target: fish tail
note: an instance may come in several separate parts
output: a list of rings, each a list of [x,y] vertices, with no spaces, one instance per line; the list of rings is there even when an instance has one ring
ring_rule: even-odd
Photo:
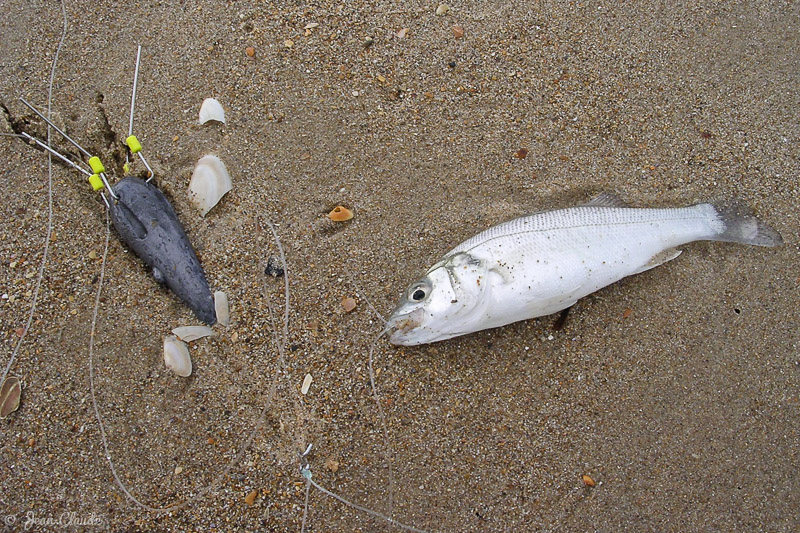
[[[713,207],[716,212],[719,229],[717,234],[709,240],[732,242],[758,246],[773,247],[780,246],[783,242],[781,235],[770,226],[756,218],[748,208],[735,203],[716,203],[707,205]]]

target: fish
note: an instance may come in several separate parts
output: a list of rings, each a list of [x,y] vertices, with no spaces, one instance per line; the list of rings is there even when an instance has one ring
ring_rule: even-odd
[[[653,209],[628,207],[613,193],[602,193],[583,205],[534,213],[493,226],[456,246],[405,291],[387,322],[386,331],[392,344],[410,346],[436,342],[519,321],[552,314],[570,307],[579,299],[623,278],[646,271],[676,258],[681,252],[677,247],[697,240],[720,241],[767,247],[779,246],[783,242],[779,233],[736,203],[702,203],[680,208]]]

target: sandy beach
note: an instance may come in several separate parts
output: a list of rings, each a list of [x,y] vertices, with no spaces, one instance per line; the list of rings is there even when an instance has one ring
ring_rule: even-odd
[[[18,98],[46,111],[52,71],[51,120],[105,162],[113,181],[123,178],[136,47],[143,46],[133,126],[161,189],[176,209],[213,289],[230,298],[232,324],[190,345],[194,373],[185,379],[165,369],[161,343],[174,327],[200,323],[181,301],[159,284],[107,225],[104,205],[82,176],[11,135],[0,136],[0,271],[0,366],[5,369],[22,338],[9,372],[24,385],[19,409],[0,421],[0,520],[7,531],[314,531],[323,532],[436,531],[796,531],[800,514],[800,247],[800,119],[800,6],[793,2],[454,2],[258,2],[197,0],[128,3],[43,0],[5,0],[0,21],[0,132],[46,136],[46,127]],[[679,259],[608,287],[578,302],[559,331],[552,315],[421,347],[394,347],[377,335],[404,289],[457,243],[497,223],[538,210],[576,205],[611,190],[633,207],[664,207],[735,198],[783,235],[783,247],[763,248],[705,242],[686,245]],[[230,171],[234,188],[203,218],[186,194],[194,165],[205,153],[218,155]],[[290,294],[288,337],[282,342],[284,279],[264,275],[267,259],[279,253],[268,224],[274,224],[286,257]],[[210,96],[222,102],[227,123],[198,125],[199,105]],[[325,215],[338,204],[353,210],[353,220],[334,224]],[[53,132],[53,148],[75,154],[77,150]],[[313,482],[353,504],[347,505],[306,482],[304,465]],[[345,313],[342,299],[355,298],[357,308]],[[306,395],[299,392],[306,374],[314,378]],[[132,173],[142,177],[144,167],[134,159]]]

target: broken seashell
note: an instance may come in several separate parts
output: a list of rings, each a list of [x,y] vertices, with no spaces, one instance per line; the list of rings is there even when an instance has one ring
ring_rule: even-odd
[[[335,222],[341,222],[349,220],[353,218],[353,214],[352,211],[342,206],[337,206],[327,215],[331,220]]]
[[[4,419],[10,414],[18,409],[20,403],[21,389],[20,380],[14,376],[9,376],[3,383],[0,389],[0,419]]]
[[[301,394],[306,395],[308,392],[310,388],[311,384],[313,380],[311,374],[306,374],[301,387]]]
[[[179,339],[185,342],[190,342],[207,336],[211,336],[215,333],[212,329],[206,326],[185,326],[174,328],[172,331]]]
[[[179,340],[174,335],[170,335],[164,338],[164,357],[165,365],[176,374],[183,377],[187,377],[191,375],[192,371],[192,364],[187,345],[183,341]]]
[[[214,294],[215,310],[218,323],[226,327],[230,325],[230,313],[228,299],[226,293],[217,290]]]
[[[201,216],[205,216],[232,187],[232,182],[223,162],[217,157],[213,155],[206,155],[198,161],[193,172],[189,187],[190,202],[201,212]]]
[[[199,124],[204,124],[210,121],[216,121],[225,124],[225,113],[219,101],[214,98],[207,98],[202,103],[199,114]]]

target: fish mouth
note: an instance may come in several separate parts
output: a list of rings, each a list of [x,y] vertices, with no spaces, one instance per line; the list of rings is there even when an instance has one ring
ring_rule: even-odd
[[[389,341],[393,344],[409,345],[410,337],[414,330],[421,326],[424,313],[423,308],[418,308],[410,312],[401,314],[393,314],[387,322],[386,331],[390,332]],[[412,340],[411,344],[415,344]]]

